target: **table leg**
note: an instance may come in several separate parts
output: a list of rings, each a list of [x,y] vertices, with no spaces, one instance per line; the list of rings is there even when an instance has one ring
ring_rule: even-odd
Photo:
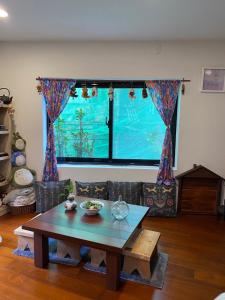
[[[107,274],[107,288],[111,290],[118,290],[120,281],[121,260],[121,256],[120,254],[108,251],[107,250],[106,256]]]
[[[34,262],[36,267],[43,268],[47,268],[49,258],[48,255],[49,250],[48,243],[48,237],[45,236],[41,234],[34,232]]]
[[[140,222],[137,227],[138,229],[142,229],[142,222]]]

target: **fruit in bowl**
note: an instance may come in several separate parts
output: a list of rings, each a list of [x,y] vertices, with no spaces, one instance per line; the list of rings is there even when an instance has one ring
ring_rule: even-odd
[[[104,203],[100,201],[96,200],[92,200],[90,201],[85,201],[80,204],[81,209],[83,209],[87,215],[94,215],[98,214],[100,210],[104,207]]]

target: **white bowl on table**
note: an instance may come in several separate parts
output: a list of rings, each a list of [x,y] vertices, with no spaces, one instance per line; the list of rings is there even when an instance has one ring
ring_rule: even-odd
[[[80,203],[80,208],[88,215],[94,215],[98,214],[100,210],[104,207],[104,203],[98,200],[87,200]],[[92,202],[91,203],[100,205],[100,207],[98,208],[90,208],[92,207],[88,208],[90,209],[86,208],[86,206],[88,202]]]

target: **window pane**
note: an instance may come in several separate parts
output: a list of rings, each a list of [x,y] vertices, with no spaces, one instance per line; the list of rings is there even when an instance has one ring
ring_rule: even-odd
[[[87,99],[82,98],[82,89],[77,87],[78,98],[70,98],[64,110],[54,124],[55,130],[56,152],[58,157],[69,157],[92,158],[108,158],[109,131],[106,125],[106,116],[108,119],[108,89],[98,89],[98,96]],[[88,89],[88,94],[91,95],[91,89]]]
[[[155,160],[160,160],[163,142],[166,128],[150,97],[143,99],[142,96],[142,88],[136,88],[135,91],[136,99],[132,100],[128,97],[129,89],[115,89],[114,94],[114,106],[113,137],[113,159],[139,159],[146,160],[150,159]]]

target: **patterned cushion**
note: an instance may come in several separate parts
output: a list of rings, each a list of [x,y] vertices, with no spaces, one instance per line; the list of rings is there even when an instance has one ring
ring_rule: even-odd
[[[150,209],[148,215],[151,216],[164,216],[171,217],[176,216],[176,186],[175,184],[170,186],[162,185],[158,185],[154,183],[143,183],[143,205],[150,207]]]
[[[77,181],[75,182],[76,186],[76,192],[77,196],[83,196],[93,198],[103,199],[107,200],[108,199],[107,182],[77,182]]]
[[[124,200],[128,203],[132,204],[136,204],[138,205],[140,204],[141,190],[141,183],[139,182],[114,182],[110,181],[108,182],[109,200],[113,201],[117,201],[120,195],[122,196],[122,200]]]
[[[37,182],[37,180],[34,184],[34,189],[36,197],[36,212],[41,213],[39,212],[44,212],[48,210],[62,202],[66,199],[68,193],[67,189],[70,183],[70,179],[66,180],[64,180],[56,182]]]

